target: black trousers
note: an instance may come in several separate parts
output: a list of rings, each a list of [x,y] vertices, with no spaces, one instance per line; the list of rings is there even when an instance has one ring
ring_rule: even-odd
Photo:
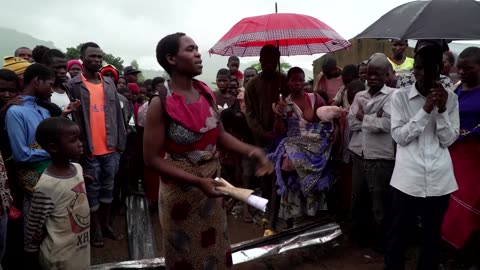
[[[385,235],[385,217],[388,207],[388,202],[389,184],[394,168],[395,162],[391,160],[372,160],[364,159],[356,154],[352,154],[352,188],[351,207],[353,231],[355,237],[363,243],[367,239],[372,238],[374,245],[379,248],[383,248]]]
[[[391,204],[389,226],[387,233],[385,261],[385,270],[401,270],[405,269],[404,257],[407,249],[412,229],[415,225],[417,215],[421,216],[422,228],[422,242],[420,252],[420,256],[417,265],[417,270],[437,270],[439,267],[439,252],[441,240],[441,230],[443,219],[449,204],[450,195],[423,198],[411,196],[402,192],[395,188],[391,188]]]

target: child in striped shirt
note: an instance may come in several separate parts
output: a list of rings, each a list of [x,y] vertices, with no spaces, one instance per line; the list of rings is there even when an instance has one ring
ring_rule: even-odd
[[[42,121],[36,131],[36,140],[51,156],[52,162],[40,178],[34,189],[24,248],[28,255],[30,267],[27,269],[48,269],[83,270],[90,269],[90,246],[89,242],[90,222],[90,213],[81,166],[76,163],[71,163],[70,160],[78,160],[83,152],[82,144],[79,139],[80,130],[76,124],[67,118],[53,117]]]

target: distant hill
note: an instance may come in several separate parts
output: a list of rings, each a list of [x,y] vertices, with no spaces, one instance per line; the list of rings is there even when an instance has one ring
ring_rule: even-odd
[[[162,77],[165,72],[162,70],[146,69],[142,69],[140,66],[140,71],[142,71],[142,73],[145,79],[152,79],[156,77]]]
[[[0,27],[0,35],[1,39],[0,46],[0,65],[3,65],[3,60],[5,56],[13,56],[15,50],[19,47],[27,47],[32,49],[38,45],[42,45],[46,46],[50,48],[55,48],[54,42],[50,41],[46,41],[38,39],[30,35],[14,30],[6,28]]]

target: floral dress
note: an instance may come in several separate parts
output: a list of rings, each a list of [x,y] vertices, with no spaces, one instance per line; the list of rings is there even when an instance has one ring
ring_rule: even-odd
[[[231,269],[232,261],[226,218],[226,212],[223,198],[208,198],[199,188],[192,186],[172,181],[166,177],[162,177],[159,195],[159,206],[167,270]],[[163,101],[168,120],[166,142],[167,162],[187,172],[203,178],[215,178],[220,171],[220,165],[216,145],[219,133],[218,125],[219,121],[218,113],[213,109],[214,97],[210,89],[202,82],[194,81],[194,87],[201,93],[198,101],[189,102],[183,97],[176,94],[167,88],[167,94]]]

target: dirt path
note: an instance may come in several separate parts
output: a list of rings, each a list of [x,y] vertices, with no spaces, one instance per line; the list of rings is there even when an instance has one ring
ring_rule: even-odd
[[[368,248],[360,248],[353,245],[349,242],[347,236],[343,235],[328,245],[324,246],[313,246],[266,258],[242,264],[235,267],[236,270],[279,270],[288,269],[294,270],[298,269],[307,270],[383,270],[383,258]],[[91,258],[92,265],[110,262],[115,262],[129,260],[128,255],[128,245],[126,240],[117,242],[106,239],[104,248],[91,248],[92,260]],[[252,224],[247,224],[229,214],[228,218],[230,233],[232,244],[259,237],[262,235],[262,230],[258,225]],[[157,213],[152,216],[153,228],[156,242],[157,256],[163,256],[163,252],[161,242],[161,230]],[[407,256],[407,270],[415,269],[416,252],[412,249]],[[115,218],[115,227],[120,230],[126,234],[126,227],[125,216]],[[456,266],[442,266],[441,270],[461,270],[466,269]]]

